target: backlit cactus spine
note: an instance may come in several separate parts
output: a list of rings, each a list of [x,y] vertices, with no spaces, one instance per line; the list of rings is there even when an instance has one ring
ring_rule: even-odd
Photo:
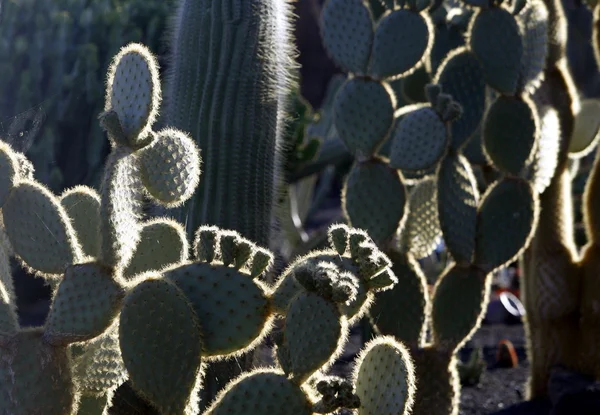
[[[375,23],[369,8],[363,1],[328,0],[323,11],[323,38],[330,55],[351,76],[336,95],[333,116],[337,131],[349,150],[355,155],[356,163],[347,179],[343,196],[344,209],[350,223],[365,229],[389,254],[399,282],[392,290],[377,295],[369,314],[377,332],[392,335],[411,346],[418,386],[414,414],[458,414],[459,390],[454,354],[478,327],[489,295],[491,273],[515,259],[528,244],[536,225],[539,207],[537,192],[533,186],[540,173],[532,165],[536,160],[540,128],[536,109],[523,91],[538,85],[545,58],[546,30],[543,3],[529,3],[537,20],[519,23],[504,6],[489,3],[469,4],[481,8],[471,19],[466,45],[454,50],[441,62],[432,78],[436,84],[426,87],[427,102],[396,109],[394,97],[384,80],[406,76],[422,64],[433,40],[433,32],[425,13],[426,3],[386,2],[387,12]],[[487,155],[506,176],[495,182],[480,197],[474,171],[461,151],[481,126]],[[442,236],[454,261],[437,281],[430,301],[424,277],[415,260],[430,253],[438,237]],[[518,155],[507,154],[506,137],[498,124],[509,124],[519,119],[517,131]],[[389,160],[375,155],[378,146],[386,139],[390,141]],[[489,86],[504,94],[486,109]],[[520,24],[529,30],[527,55],[523,53]],[[485,45],[487,40],[507,37],[507,44]],[[416,183],[407,195],[404,183]],[[399,312],[408,317],[402,321],[394,318]],[[424,336],[429,326],[432,334],[431,340]],[[504,35],[493,36],[495,29]]]

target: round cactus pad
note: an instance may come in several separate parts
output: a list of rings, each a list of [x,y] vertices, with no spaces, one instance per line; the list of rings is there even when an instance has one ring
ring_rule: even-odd
[[[55,197],[45,188],[35,182],[22,182],[12,191],[3,208],[4,222],[7,234],[15,252],[27,265],[36,271],[47,274],[62,274],[68,266],[77,261],[81,255],[80,248],[75,238],[75,232],[64,209]]]
[[[393,128],[390,138],[392,140],[390,156],[390,166],[395,169],[410,170],[425,170],[436,164],[442,157],[448,146],[448,134],[446,126],[435,110],[428,106],[424,106],[406,114],[397,120]]]
[[[495,7],[490,9],[480,10],[473,19],[470,34],[470,48],[481,61],[484,67],[486,81],[490,87],[505,95],[512,95],[516,93],[520,74],[523,55],[523,41],[520,28],[514,16],[507,9],[500,7]]]
[[[361,404],[358,410],[358,415],[391,415],[408,414],[412,408],[416,389],[413,363],[405,346],[390,336],[381,336],[366,344],[357,361],[354,374],[356,394],[360,399]]]
[[[433,42],[433,27],[428,17],[424,14],[417,13],[406,9],[398,9],[384,16],[379,22],[375,30],[371,59],[369,66],[369,75],[377,79],[384,79],[407,74],[419,64],[428,53]]]
[[[134,388],[156,406],[161,413],[182,414],[192,398],[200,372],[201,364],[202,338],[196,315],[184,295],[175,285],[161,279],[149,278],[136,286],[126,297],[120,318],[119,331],[119,341],[124,363],[129,374],[129,378]]]
[[[528,245],[535,230],[539,209],[538,197],[529,183],[520,179],[510,179],[506,178],[497,182],[488,189],[479,207],[478,215],[475,263],[481,267],[490,271],[502,266],[514,260]]]
[[[379,82],[356,78],[347,81],[336,96],[333,109],[335,128],[348,150],[359,158],[369,158],[385,139],[394,121],[394,102],[389,87]]]
[[[453,99],[460,104],[463,110],[462,116],[451,123],[451,145],[456,150],[460,149],[475,132],[481,123],[485,111],[486,91],[485,73],[482,65],[475,55],[466,48],[459,48],[449,54],[440,66],[433,82],[442,86],[444,93],[451,95]]]
[[[363,0],[328,0],[324,5],[321,16],[321,28],[324,45],[334,62],[346,72],[361,74],[366,74],[374,36],[373,19],[370,11]]]
[[[343,208],[346,215],[353,227],[366,230],[371,238],[377,242],[381,242],[393,236],[403,223],[407,198],[406,191],[398,173],[383,162],[378,160],[374,160],[364,163],[356,164],[352,169],[346,181],[343,191]]]
[[[538,144],[540,135],[539,120],[535,104],[527,98],[518,98],[506,96],[500,96],[491,105],[484,120],[483,133],[484,150],[491,163],[502,172],[509,175],[517,176],[528,166],[533,162]]]
[[[61,195],[60,202],[67,214],[75,231],[78,241],[81,245],[83,252],[88,256],[95,257],[99,254],[100,246],[99,232],[100,230],[100,196],[91,188],[83,186],[78,186],[67,191]]]
[[[184,292],[199,318],[202,329],[204,357],[227,355],[238,352],[252,346],[255,341],[260,338],[265,329],[269,327],[270,313],[269,303],[263,288],[259,283],[251,278],[249,274],[221,264],[193,263],[167,271],[164,276],[174,283]]]
[[[313,414],[311,402],[300,387],[293,383],[282,373],[272,370],[259,369],[245,374],[234,380],[219,394],[204,415],[308,415]]]

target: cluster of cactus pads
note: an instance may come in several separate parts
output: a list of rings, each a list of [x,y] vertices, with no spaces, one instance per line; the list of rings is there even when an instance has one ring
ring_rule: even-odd
[[[349,324],[367,313],[375,294],[397,284],[390,260],[364,231],[337,224],[329,230],[330,248],[296,259],[274,285],[263,278],[273,264],[273,254],[234,232],[207,225],[197,229],[191,248],[182,225],[169,218],[144,219],[142,209],[145,198],[166,207],[178,206],[191,196],[200,178],[200,152],[187,135],[175,129],[153,130],[161,98],[156,60],[143,45],[132,44],[121,49],[109,71],[105,111],[99,117],[113,147],[106,165],[101,193],[81,185],[57,197],[33,179],[33,167],[24,156],[5,144],[0,145],[1,266],[0,353],[0,413],[20,415],[42,414],[102,414],[109,408],[112,394],[125,380],[161,414],[198,414],[198,398],[205,365],[217,360],[231,358],[256,346],[272,330],[275,317],[284,319],[284,329],[276,334],[278,367],[260,368],[235,379],[210,405],[206,414],[300,414],[329,413],[345,407],[363,414],[400,414],[411,409],[415,391],[414,366],[405,346],[391,337],[380,336],[368,343],[359,357],[352,381],[326,375],[326,370],[340,354],[348,336]],[[23,329],[18,326],[9,257],[15,257],[32,272],[45,279],[53,288],[52,308],[43,327]]]

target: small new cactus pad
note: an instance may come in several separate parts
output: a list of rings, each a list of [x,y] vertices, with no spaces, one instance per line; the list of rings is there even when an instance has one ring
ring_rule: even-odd
[[[433,42],[433,27],[427,16],[407,9],[399,9],[387,14],[379,21],[375,31],[369,69],[369,75],[377,79],[384,79],[406,74],[425,58]]]
[[[449,266],[439,278],[434,288],[431,315],[433,341],[436,347],[451,350],[455,350],[474,333],[483,317],[489,295],[491,273],[486,277],[486,273],[473,267],[462,267],[453,264]]]
[[[400,248],[405,252],[409,253],[418,259],[428,256],[437,247],[442,235],[438,214],[437,191],[437,184],[435,180],[431,179],[426,179],[417,183],[409,192],[408,215],[404,231],[400,235]]]
[[[535,104],[526,97],[518,97],[500,96],[493,102],[484,119],[483,132],[483,140],[485,153],[495,167],[505,174],[516,176],[520,174],[524,168],[530,165],[534,158],[538,145],[540,132],[539,121]]]
[[[324,5],[321,17],[321,28],[324,45],[334,62],[346,72],[361,74],[366,74],[374,36],[373,19],[370,11],[363,0],[328,0]]]
[[[383,335],[389,335],[411,346],[418,347],[424,338],[427,318],[429,310],[427,281],[417,261],[408,256],[397,255],[392,257],[393,261],[393,271],[398,279],[398,283],[390,290],[376,294],[375,300],[369,311],[370,320],[377,332]],[[402,318],[397,317],[402,314]]]
[[[220,229],[215,226],[202,226],[197,229],[195,234],[193,247],[194,257],[199,261],[211,262],[220,254],[219,243],[219,237]]]
[[[149,271],[159,271],[170,266],[183,263],[187,258],[189,248],[186,234],[182,226],[178,222],[168,219],[160,218],[148,222],[144,224],[140,232],[140,238],[132,258],[128,265],[123,272],[123,277],[129,277]]]
[[[438,170],[437,192],[438,212],[439,219],[445,243],[454,260],[459,263],[471,263],[474,254],[477,216],[477,205],[479,197],[476,180],[470,165],[462,155],[454,153],[447,156],[442,162]]]
[[[161,98],[161,87],[159,79],[158,66],[155,58],[145,46],[133,43],[123,48],[114,58],[108,74],[108,92],[106,98],[105,111],[114,111],[117,115],[127,144],[133,147],[139,146],[146,140],[151,128],[157,117]]]
[[[80,247],[75,237],[75,232],[64,209],[55,197],[43,186],[35,182],[23,181],[14,188],[2,209],[6,231],[15,253],[30,267],[37,272],[53,275],[60,274],[71,264],[77,262],[81,256]]]
[[[120,317],[119,332],[119,341],[124,363],[134,388],[151,402],[162,414],[183,414],[194,396],[200,374],[201,366],[202,338],[199,324],[192,308],[183,294],[175,285],[164,280],[149,277],[133,288],[126,297]]]
[[[12,149],[4,142],[0,141],[0,207],[2,207],[19,178],[18,168],[19,164]]]
[[[446,126],[437,112],[429,106],[425,106],[407,113],[397,120],[390,135],[392,142],[390,154],[390,166],[396,169],[407,170],[425,170],[436,164],[442,157],[448,146],[448,134]]]
[[[25,330],[17,334],[7,346],[0,346],[1,357],[0,362],[0,383],[3,393],[0,402],[0,413],[4,414],[19,415],[44,414],[51,415],[72,415],[75,401],[75,391],[72,383],[70,365],[67,349],[62,347],[53,347],[44,342],[41,328]]]
[[[99,234],[100,230],[100,196],[91,188],[84,186],[77,186],[64,192],[60,198],[60,202],[67,214],[75,231],[76,237],[80,244],[84,254],[91,257],[95,257],[99,254],[100,244]]]
[[[199,152],[193,140],[183,132],[170,128],[158,132],[151,143],[141,150],[139,157],[141,179],[148,193],[160,204],[168,208],[172,208],[180,205],[191,197],[199,182],[200,176],[200,157]]]
[[[380,160],[373,160],[363,163],[355,164],[346,181],[343,191],[343,209],[352,226],[358,228],[366,230],[372,239],[378,242],[382,242],[391,237],[403,225],[406,209],[406,191],[397,172]]]
[[[413,362],[405,346],[390,336],[380,336],[366,344],[356,363],[354,377],[356,393],[360,400],[359,415],[407,415],[411,413],[416,388]]]
[[[445,93],[451,95],[454,100],[460,104],[463,110],[461,117],[451,123],[451,146],[456,150],[460,149],[475,132],[480,124],[485,111],[486,92],[485,74],[483,66],[474,54],[464,47],[452,51],[441,64],[432,82],[440,85]]]
[[[351,79],[346,82],[336,96],[334,104],[334,121],[336,130],[349,151],[359,158],[369,158],[385,139],[393,123],[394,117],[394,101],[389,86],[379,82],[362,79]]]
[[[124,294],[124,290],[113,278],[109,270],[102,267],[96,263],[86,263],[71,266],[67,269],[54,297],[51,309],[46,324],[45,337],[51,344],[62,345],[89,340],[101,334],[111,325],[118,314]]]
[[[285,319],[284,341],[283,345],[289,354],[293,381],[298,384],[302,384],[315,372],[336,358],[341,353],[346,335],[346,323],[335,303],[326,299],[315,293],[306,292],[298,295],[293,299],[287,311]]]
[[[271,369],[259,369],[247,373],[232,381],[215,399],[204,415],[309,415],[313,414],[311,401],[303,390],[287,378],[282,372]]]
[[[531,94],[540,86],[543,75],[543,72],[548,51],[548,11],[546,6],[542,0],[529,0],[516,17],[519,24],[523,32],[523,57],[521,63],[519,88]]]
[[[478,211],[476,248],[475,255],[475,263],[487,270],[491,271],[508,263],[516,258],[528,245],[536,226],[539,210],[539,202],[538,197],[529,183],[523,180],[505,178],[491,185],[484,195]]]
[[[270,311],[269,304],[264,288],[259,281],[253,280],[248,273],[222,264],[190,263],[165,272],[165,277],[177,285],[186,295],[200,321],[202,327],[203,343],[203,352],[205,357],[226,355],[242,351],[253,346],[256,340],[261,338],[264,333],[270,326]]]
[[[129,149],[125,147],[116,147],[109,156],[107,163],[101,198],[101,219],[100,234],[101,238],[99,259],[106,267],[123,267],[127,265],[131,258],[139,240],[140,225],[138,224],[139,214],[142,210],[143,195],[137,167],[136,155]]]
[[[523,41],[518,23],[513,15],[506,9],[501,6],[479,11],[474,18],[470,30],[470,48],[481,61],[485,71],[485,76],[487,84],[499,92],[506,95],[514,95],[517,90],[523,55]]]
[[[596,99],[585,99],[580,102],[580,109],[575,115],[575,124],[569,144],[569,152],[570,157],[575,157],[580,158],[590,153],[596,146],[600,137],[600,100]]]

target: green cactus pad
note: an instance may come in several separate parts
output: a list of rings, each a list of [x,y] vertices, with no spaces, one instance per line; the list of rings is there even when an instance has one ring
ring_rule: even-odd
[[[411,412],[416,390],[416,382],[413,363],[409,353],[405,346],[390,336],[380,336],[366,344],[357,360],[354,373],[354,378],[356,393],[360,399],[361,404],[358,410],[358,415],[392,415],[407,414]]]
[[[369,311],[369,318],[378,333],[382,335],[390,335],[411,346],[418,347],[423,339],[427,325],[429,309],[429,301],[427,281],[417,261],[409,257],[393,255],[393,271],[398,279],[398,283],[390,290],[376,294],[374,302]],[[403,318],[397,318],[400,314]]]
[[[585,99],[580,101],[580,109],[575,115],[575,123],[569,144],[569,156],[572,158],[581,158],[589,154],[597,145],[600,138],[600,100],[596,99]]]
[[[362,0],[328,0],[324,5],[321,16],[321,29],[324,46],[335,63],[346,72],[361,74],[366,74],[374,35],[373,20],[370,10]]]
[[[470,30],[469,46],[473,52],[481,61],[485,71],[485,78],[488,85],[504,95],[514,95],[517,90],[523,55],[523,41],[520,28],[514,16],[502,6],[489,9],[481,10],[473,18]]]
[[[132,147],[137,147],[146,141],[151,128],[157,117],[161,98],[161,88],[157,63],[155,58],[145,46],[133,43],[126,46],[115,56],[108,72],[108,92],[106,98],[105,111],[114,111],[118,116],[125,139]]]
[[[427,15],[418,13],[405,9],[399,9],[385,15],[378,23],[375,32],[368,74],[376,79],[385,79],[406,74],[418,65],[428,54],[433,42],[433,27]]]
[[[140,239],[130,262],[123,272],[124,277],[129,278],[147,271],[158,271],[167,267],[182,263],[187,259],[189,249],[186,234],[182,226],[174,220],[162,218],[158,218],[144,224],[140,233]]]
[[[144,185],[149,194],[160,204],[169,208],[177,207],[190,198],[198,185],[200,177],[200,166],[201,162],[199,152],[193,140],[183,132],[168,128],[157,133],[153,142],[142,150],[139,157],[141,178]]]
[[[19,166],[18,161],[15,156],[13,151],[8,144],[0,141],[0,207],[3,206],[10,193],[15,186],[17,181],[19,178],[18,170]]]
[[[119,328],[119,341],[123,359],[134,389],[147,398],[161,413],[176,414],[183,414],[190,401],[194,396],[201,369],[202,336],[196,315],[184,295],[175,285],[161,279],[149,278],[139,284],[127,295],[121,314]]]
[[[119,345],[118,319],[106,332],[86,343],[81,354],[73,359],[73,368],[74,380],[78,389],[84,393],[95,394],[101,394],[115,389],[119,386],[124,383],[127,378],[127,373],[123,362]]]
[[[126,266],[130,260],[138,243],[140,227],[138,220],[142,211],[143,199],[142,186],[139,179],[136,156],[129,148],[117,147],[109,156],[105,170],[105,174],[101,197],[101,224],[100,231],[101,241],[100,245],[101,249],[99,258],[105,266],[118,268]]]
[[[515,176],[519,175],[523,170],[533,162],[538,144],[540,135],[539,120],[535,104],[525,97],[518,98],[506,96],[501,96],[494,101],[486,114],[483,127],[483,136],[484,150],[491,163],[503,173]]]
[[[118,314],[124,293],[123,289],[113,278],[110,271],[95,263],[86,263],[71,266],[67,269],[55,295],[46,324],[45,337],[50,344],[61,345],[89,340],[101,334],[111,325]]]
[[[84,186],[77,186],[64,192],[60,198],[60,202],[68,215],[84,254],[91,257],[95,257],[99,254],[100,246],[99,231],[100,233],[100,196],[91,188]]]
[[[309,415],[313,414],[311,402],[303,390],[291,381],[281,372],[270,369],[258,369],[247,373],[232,381],[215,399],[204,415]]]
[[[463,109],[462,116],[451,123],[451,145],[453,149],[458,150],[471,138],[481,123],[485,111],[486,91],[485,73],[482,65],[475,55],[464,47],[452,51],[440,65],[433,82],[442,86],[444,93],[451,95],[453,99],[460,104]]]
[[[475,257],[475,263],[485,269],[491,271],[512,261],[528,246],[536,227],[539,210],[539,202],[538,197],[529,183],[523,180],[505,178],[490,186],[484,195],[478,211],[477,234]]]
[[[220,256],[219,247],[220,229],[215,226],[202,226],[197,229],[194,238],[193,249],[194,257],[199,261],[205,261],[209,263],[213,261],[218,256]]]
[[[81,254],[81,249],[75,237],[75,232],[68,218],[67,214],[54,195],[43,186],[35,182],[24,181],[19,183],[17,187],[12,191],[3,208],[5,228],[15,253],[22,259],[27,266],[40,273],[53,275],[60,274],[70,265],[79,261]]]
[[[393,140],[390,155],[390,166],[395,169],[410,170],[425,170],[436,164],[442,157],[448,146],[448,134],[446,126],[440,117],[431,107],[426,106],[408,113],[396,122],[391,133],[390,140]]]
[[[298,295],[293,299],[286,313],[284,335],[284,346],[289,354],[291,362],[291,377],[295,383],[302,384],[316,371],[327,366],[331,362],[336,359],[341,352],[346,335],[346,323],[335,303],[327,300],[315,293],[306,292]]]
[[[364,163],[356,164],[352,169],[347,179],[342,192],[343,209],[352,226],[358,228],[366,230],[372,239],[380,243],[393,236],[395,232],[403,227],[406,210],[406,191],[398,173],[379,160],[374,160]]]
[[[401,249],[405,252],[409,253],[418,259],[428,256],[437,247],[442,236],[442,231],[439,223],[437,201],[437,185],[435,179],[426,179],[416,184],[409,192],[409,210],[405,228],[401,233],[399,240]]]
[[[540,0],[529,0],[516,17],[517,21],[522,29],[523,33],[523,57],[521,62],[519,88],[531,94],[538,88],[541,83],[545,66],[548,49],[548,11],[545,4]]]
[[[395,103],[389,86],[378,82],[362,79],[352,79],[347,81],[336,96],[333,109],[335,128],[349,151],[360,159],[368,158],[375,152],[377,148],[385,139],[393,123],[394,117],[394,107]]]
[[[30,415],[34,414],[55,415],[71,415],[74,409],[75,391],[72,383],[69,356],[66,348],[56,348],[48,345],[43,341],[41,328],[35,328],[19,332],[6,347],[0,347],[0,352],[3,356],[0,360],[0,385],[2,385],[2,399],[0,399],[0,413],[15,415]]]
[[[466,159],[461,154],[453,154],[446,157],[440,165],[438,172],[437,191],[438,215],[445,243],[454,260],[459,263],[472,263],[475,247],[475,243],[477,216],[477,207],[479,196],[476,180],[470,165]]]
[[[488,277],[484,272],[475,268],[464,268],[451,264],[439,278],[434,288],[432,307],[432,332],[434,345],[440,349],[455,350],[465,343],[477,329],[485,313],[491,285],[491,273]]]
[[[265,289],[259,281],[254,280],[245,272],[220,264],[192,263],[165,272],[165,278],[173,282],[184,292],[198,317],[202,328],[203,342],[203,356],[208,357],[217,357],[241,352],[253,348],[262,337],[270,328],[271,313],[269,302],[265,293]]]

